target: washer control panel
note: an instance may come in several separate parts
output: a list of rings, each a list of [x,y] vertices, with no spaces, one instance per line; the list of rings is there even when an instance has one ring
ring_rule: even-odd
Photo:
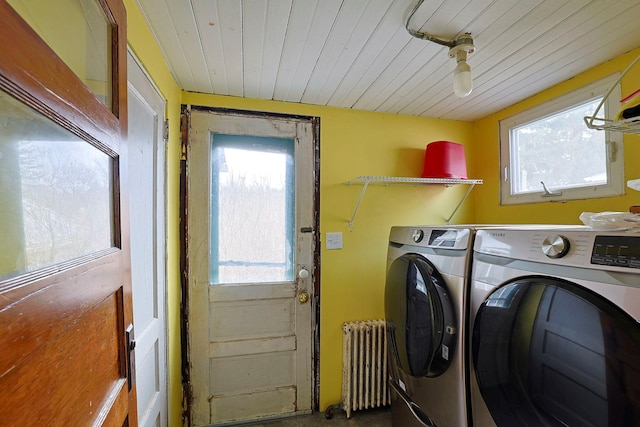
[[[395,226],[391,228],[389,239],[390,244],[401,245],[410,245],[422,248],[461,250],[468,250],[472,239],[471,228],[448,226],[443,228],[426,226]]]

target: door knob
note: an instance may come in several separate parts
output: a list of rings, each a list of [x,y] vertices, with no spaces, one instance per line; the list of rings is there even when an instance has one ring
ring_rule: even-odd
[[[309,278],[309,272],[306,268],[302,268],[299,272],[298,274],[299,278],[304,279],[306,279],[308,276]]]
[[[298,296],[298,298],[299,302],[303,304],[309,301],[309,295],[308,293],[303,291]]]

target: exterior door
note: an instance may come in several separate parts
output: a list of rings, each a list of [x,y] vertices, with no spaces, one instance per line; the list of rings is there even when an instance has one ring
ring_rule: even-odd
[[[315,181],[313,121],[290,118],[226,114],[192,110],[190,114],[190,135],[187,155],[188,195],[189,355],[192,396],[192,423],[198,426],[281,416],[312,411],[313,339],[313,295],[316,266],[314,258],[317,230],[314,208]]]
[[[128,141],[130,168],[131,265],[134,319],[136,338],[136,375],[139,424],[145,427],[167,427],[166,303],[165,259],[166,255],[165,224],[165,155],[163,137],[165,103],[130,51],[128,55],[128,104],[129,124]]]
[[[47,19],[45,6],[51,2],[11,2],[17,9],[0,0],[0,163],[0,381],[0,425],[31,426],[137,426],[133,353],[127,339],[133,323],[130,276],[126,133],[127,125],[126,81],[126,21],[124,5],[118,1],[54,2],[60,12],[55,26],[40,26],[25,22],[16,9],[30,20]],[[75,48],[66,50],[75,61],[67,61],[54,43],[71,32]],[[88,20],[70,25],[57,21],[68,13]]]

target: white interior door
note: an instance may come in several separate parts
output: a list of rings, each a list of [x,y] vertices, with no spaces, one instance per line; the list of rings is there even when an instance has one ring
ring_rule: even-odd
[[[312,406],[314,250],[314,145],[311,121],[283,118],[228,115],[203,111],[191,111],[187,174],[188,180],[189,349],[192,395],[192,421],[195,426],[235,422],[309,412]]]
[[[165,226],[165,157],[163,135],[165,102],[130,52],[128,58],[128,108],[129,120],[128,143],[129,152],[131,240],[131,264],[134,323],[136,339],[136,374],[139,426],[167,427],[166,332],[166,303],[165,257],[166,253]]]

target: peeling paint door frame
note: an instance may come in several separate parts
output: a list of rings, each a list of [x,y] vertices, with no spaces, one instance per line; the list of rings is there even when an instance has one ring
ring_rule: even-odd
[[[195,298],[189,284],[193,271],[190,267],[190,249],[189,228],[193,227],[192,220],[189,216],[192,211],[189,183],[190,168],[189,161],[189,139],[192,132],[192,114],[216,114],[242,121],[248,121],[252,119],[271,121],[276,128],[280,126],[279,122],[299,122],[298,126],[306,126],[311,137],[310,142],[309,166],[312,183],[307,187],[312,194],[309,199],[313,206],[311,215],[305,227],[301,227],[295,239],[312,239],[312,261],[309,293],[311,297],[310,306],[311,319],[309,327],[310,345],[311,350],[305,363],[311,368],[304,386],[307,390],[300,396],[309,403],[298,402],[299,396],[295,402],[295,411],[307,412],[312,409],[318,411],[319,399],[318,389],[319,385],[318,361],[319,357],[319,329],[318,325],[319,313],[319,258],[320,254],[319,235],[319,118],[218,109],[190,106],[183,106],[182,128],[183,142],[181,188],[181,212],[183,216],[182,224],[186,225],[182,238],[183,305],[183,380],[185,395],[185,408],[184,415],[188,425],[199,425],[214,424],[218,421],[211,414],[212,409],[211,398],[214,394],[209,391],[206,396],[197,396],[204,393],[200,390],[194,390],[194,379],[203,375],[196,372],[198,362],[194,360],[194,353],[198,355],[217,345],[207,342],[205,346],[193,342],[193,318],[191,314],[193,300],[201,300],[202,296]],[[198,415],[194,416],[198,411],[198,400],[202,407],[208,406],[210,414],[207,421]],[[300,287],[301,280],[296,279],[296,288]],[[298,297],[296,289],[294,299]],[[228,422],[228,418],[219,422]]]

